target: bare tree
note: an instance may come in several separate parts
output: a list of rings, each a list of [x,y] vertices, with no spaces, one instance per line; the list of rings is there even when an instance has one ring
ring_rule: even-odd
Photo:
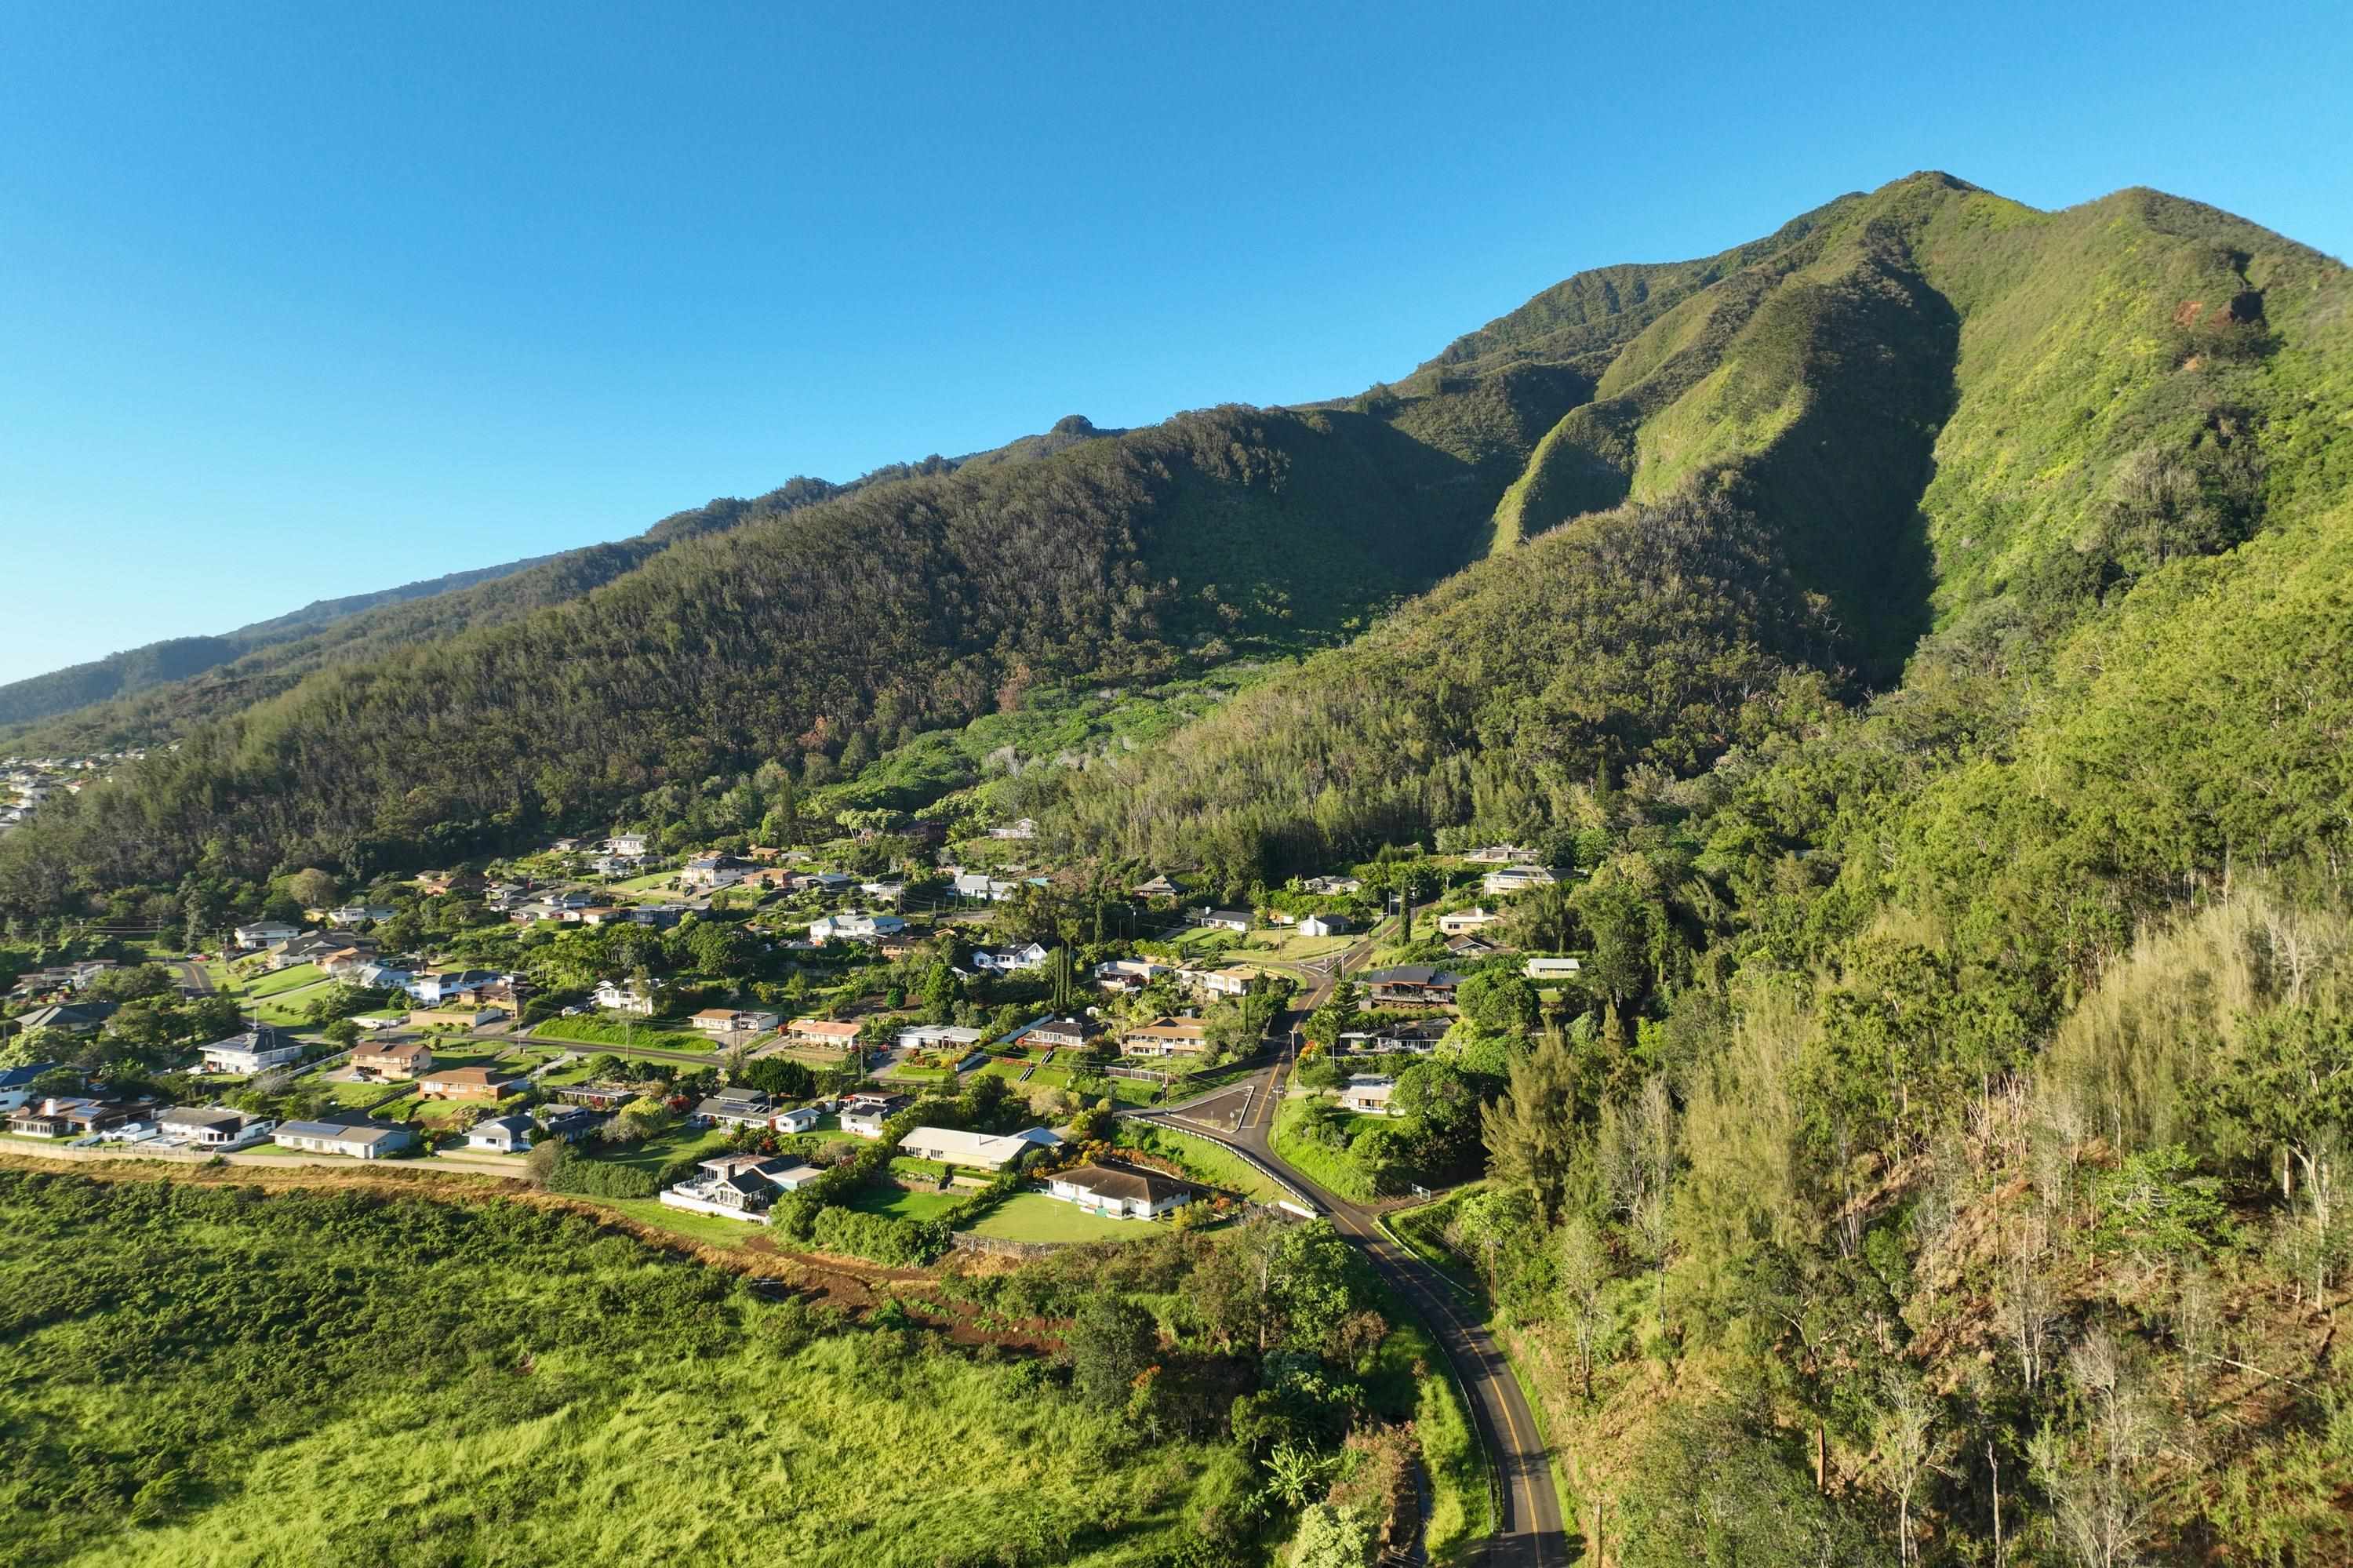
[[[2022,1377],[2030,1392],[2035,1389],[2049,1368],[2064,1319],[2057,1293],[2048,1276],[2051,1255],[2047,1224],[2039,1216],[2012,1218],[2003,1228],[1997,1305],[2002,1327],[2017,1355]]]
[[[1913,1503],[1928,1475],[1942,1471],[1957,1439],[1954,1434],[1938,1431],[1939,1412],[1936,1403],[1916,1381],[1891,1372],[1884,1384],[1884,1403],[1874,1422],[1873,1461],[1898,1504],[1900,1560],[1907,1564],[1917,1560],[1918,1549],[1912,1525]]]
[[[1572,1215],[1561,1231],[1560,1290],[1578,1351],[1583,1398],[1588,1405],[1593,1399],[1591,1381],[1594,1352],[1604,1319],[1603,1291],[1610,1277],[1610,1260],[1597,1226],[1584,1215]]]
[[[2087,1417],[2082,1444],[2073,1444],[2047,1426],[2030,1446],[2030,1458],[2049,1498],[2063,1540],[2084,1568],[2126,1568],[2140,1561],[2140,1546],[2152,1515],[2152,1501],[2140,1476],[2143,1467],[2162,1443],[2162,1425],[2128,1345],[2105,1329],[2094,1329],[2067,1356],[2069,1375],[2084,1400]]]

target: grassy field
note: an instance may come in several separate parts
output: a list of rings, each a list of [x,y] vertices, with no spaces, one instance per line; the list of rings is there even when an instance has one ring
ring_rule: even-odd
[[[616,1148],[594,1146],[597,1160],[656,1171],[674,1160],[684,1158],[712,1158],[723,1152],[731,1135],[725,1128],[699,1128],[681,1127],[636,1144]]]
[[[1151,1126],[1122,1121],[1116,1133],[1119,1146],[1145,1150],[1176,1161],[1199,1181],[1271,1203],[1288,1197],[1288,1193],[1241,1157],[1206,1139],[1187,1137]]]
[[[1363,1170],[1343,1152],[1301,1135],[1300,1128],[1313,1098],[1295,1096],[1287,1097],[1277,1113],[1271,1141],[1276,1153],[1317,1184],[1339,1196],[1362,1202],[1377,1196]]]
[[[532,1039],[613,1047],[617,1050],[625,1046],[709,1054],[713,1049],[713,1040],[697,1031],[673,1028],[669,1021],[650,1020],[627,1026],[600,1018],[577,1017],[545,1020],[532,1030]]]
[[[1146,1221],[1109,1219],[1083,1212],[1075,1205],[1038,1192],[1022,1192],[1010,1197],[969,1228],[976,1234],[1014,1241],[1059,1243],[1141,1239],[1155,1234],[1155,1224]]]
[[[162,1181],[111,1183],[1,1172],[0,1326],[11,1344],[11,1428],[76,1436],[75,1446],[12,1437],[0,1485],[16,1565],[144,1564],[541,1563],[634,1568],[659,1543],[711,1568],[775,1563],[904,1568],[980,1562],[1102,1568],[1161,1561],[1198,1536],[1191,1519],[1237,1489],[1232,1451],[1171,1436],[1148,1440],[1022,1364],[920,1351],[905,1335],[835,1330],[797,1304],[765,1300],[739,1279],[572,1218],[512,1205],[311,1193],[261,1199]],[[365,1266],[316,1267],[322,1255],[365,1259]]]
[[[327,977],[313,965],[306,963],[292,966],[255,979],[244,988],[248,997],[259,999],[271,997],[325,980]]]
[[[957,1192],[910,1192],[887,1183],[877,1183],[856,1189],[846,1206],[864,1212],[913,1220],[936,1219],[962,1201],[966,1194]]]
[[[1430,1489],[1424,1540],[1429,1562],[1436,1568],[1473,1561],[1496,1524],[1488,1460],[1459,1388],[1448,1371],[1443,1353],[1412,1309],[1394,1295],[1385,1291],[1382,1310],[1392,1330],[1377,1351],[1367,1390],[1391,1413],[1409,1407]]]

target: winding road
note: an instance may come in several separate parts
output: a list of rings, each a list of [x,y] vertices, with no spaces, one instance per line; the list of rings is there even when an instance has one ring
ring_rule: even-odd
[[[1504,1356],[1483,1325],[1457,1300],[1451,1282],[1383,1232],[1375,1209],[1337,1197],[1321,1188],[1276,1154],[1270,1137],[1293,1058],[1287,1044],[1262,1074],[1178,1105],[1128,1114],[1132,1119],[1163,1123],[1214,1140],[1236,1151],[1314,1202],[1341,1234],[1364,1248],[1382,1277],[1418,1308],[1441,1345],[1467,1393],[1497,1481],[1500,1517],[1482,1561],[1495,1568],[1564,1568],[1573,1561],[1548,1456],[1533,1413]],[[1333,981],[1328,967],[1292,1012],[1277,1019],[1271,1034],[1286,1043],[1299,1022],[1329,994]],[[1370,938],[1349,948],[1346,968],[1356,969],[1371,951]]]

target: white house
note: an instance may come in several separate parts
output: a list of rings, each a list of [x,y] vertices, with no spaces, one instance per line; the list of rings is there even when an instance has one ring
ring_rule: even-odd
[[[1532,864],[1515,864],[1490,872],[1482,879],[1482,891],[1493,895],[1507,896],[1537,887],[1556,885],[1562,878],[1562,874],[1552,868]]]
[[[214,1151],[226,1151],[247,1148],[268,1139],[279,1124],[273,1119],[217,1107],[174,1107],[162,1112],[157,1119],[160,1131],[165,1138],[174,1138],[194,1148]]]
[[[870,941],[904,931],[908,923],[902,916],[887,914],[880,915],[859,911],[848,911],[819,918],[808,927],[810,940],[820,946],[833,940],[852,940]]]
[[[1039,1126],[1011,1135],[993,1136],[953,1128],[921,1127],[911,1129],[901,1144],[902,1152],[912,1158],[934,1160],[945,1164],[992,1171],[1016,1166],[1038,1150],[1059,1147],[1063,1139],[1047,1128]]]
[[[469,1149],[511,1153],[522,1153],[530,1151],[535,1126],[528,1117],[510,1115],[484,1119],[468,1132],[467,1145]]]
[[[617,834],[606,840],[603,846],[608,853],[637,859],[645,856],[648,847],[647,836],[639,833]]]
[[[837,1116],[841,1129],[855,1136],[870,1139],[881,1139],[889,1120],[904,1111],[913,1103],[912,1097],[881,1092],[860,1092],[843,1097]]]
[[[1036,838],[1037,825],[1034,820],[1025,817],[1009,825],[994,827],[988,830],[989,836],[994,839],[1006,840],[1029,840]]]
[[[959,896],[995,902],[1003,902],[1013,897],[1018,887],[1017,883],[989,877],[984,874],[968,873],[955,874],[953,879],[954,889]]]
[[[961,1047],[968,1049],[986,1038],[982,1030],[943,1024],[914,1025],[902,1030],[897,1034],[897,1044],[902,1050],[934,1051]]]
[[[1245,994],[1255,972],[1241,966],[1230,966],[1215,970],[1186,969],[1178,970],[1179,980],[1198,991],[1212,996],[1239,997]]]
[[[1187,924],[1199,927],[1225,929],[1247,936],[1253,928],[1255,921],[1251,912],[1236,910],[1221,910],[1204,907],[1188,912]]]
[[[777,1112],[771,1119],[771,1125],[777,1131],[799,1134],[813,1131],[821,1118],[821,1113],[816,1106],[804,1106]]]
[[[1341,1102],[1345,1108],[1357,1113],[1387,1116],[1396,1114],[1390,1106],[1397,1080],[1387,1076],[1360,1074],[1350,1077],[1341,1095]]]
[[[651,991],[640,991],[635,980],[623,984],[607,980],[598,982],[594,994],[595,1003],[601,1008],[643,1016],[650,1016],[655,1009]]]
[[[247,948],[265,947],[272,943],[288,940],[301,934],[300,928],[279,921],[263,921],[233,928],[232,936],[237,946]]]
[[[1526,959],[1524,968],[1524,977],[1532,980],[1561,980],[1576,978],[1581,971],[1580,960],[1573,957],[1541,957]]]
[[[1321,938],[1345,934],[1349,928],[1349,923],[1345,917],[1335,915],[1313,914],[1303,918],[1298,925],[1298,930],[1303,937]]]
[[[1087,1212],[1112,1218],[1155,1219],[1190,1203],[1197,1195],[1194,1190],[1175,1179],[1157,1172],[1116,1166],[1087,1164],[1049,1177],[1046,1190],[1050,1196],[1076,1204]]]
[[[1139,991],[1163,977],[1175,972],[1170,967],[1143,959],[1116,959],[1099,963],[1092,972],[1099,986],[1108,991]]]
[[[1442,934],[1449,936],[1465,935],[1478,931],[1501,921],[1504,917],[1499,913],[1479,906],[1469,909],[1440,914],[1437,919],[1438,927]]]
[[[1532,861],[1535,852],[1532,849],[1508,844],[1498,844],[1481,848],[1469,853],[1465,857],[1471,863],[1503,865]]]
[[[329,911],[328,917],[332,923],[339,927],[349,927],[364,922],[379,922],[393,918],[397,911],[389,906],[358,904],[348,904]]]
[[[270,1026],[257,1024],[246,1033],[203,1047],[200,1054],[202,1072],[249,1075],[298,1062],[305,1050],[301,1043]]]
[[[1006,973],[1033,970],[1042,968],[1050,957],[1050,950],[1034,941],[1021,948],[1007,951],[976,950],[973,956],[973,963],[976,969]]]

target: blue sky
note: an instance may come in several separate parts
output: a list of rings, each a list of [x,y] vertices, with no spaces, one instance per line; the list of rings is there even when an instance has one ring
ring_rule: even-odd
[[[2353,26],[2343,5],[2278,5],[2232,21],[2193,5],[1850,7],[1287,6],[140,6],[26,0],[0,26],[0,555],[13,581],[0,624],[0,681],[167,636],[221,630],[327,597],[626,535],[714,495],[758,493],[801,471],[844,479],[884,461],[986,448],[1075,412],[1122,426],[1216,402],[1283,403],[1360,390],[1582,266],[1709,253],[1841,193],[1935,166],[2043,207],[2147,184],[2217,204],[2342,257],[2353,248]]]

